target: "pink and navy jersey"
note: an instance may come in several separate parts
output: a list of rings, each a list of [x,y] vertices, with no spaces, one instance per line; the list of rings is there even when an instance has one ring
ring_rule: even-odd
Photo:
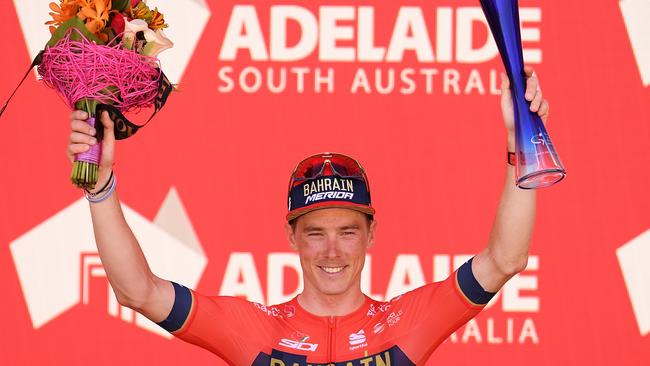
[[[454,331],[479,313],[493,295],[483,290],[472,274],[471,260],[462,266],[445,281],[428,284],[385,302],[376,301],[366,296],[363,305],[353,312],[344,316],[316,316],[303,309],[295,298],[283,304],[267,306],[237,298],[220,296],[214,297],[205,296],[174,283],[176,294],[174,306],[167,319],[159,324],[177,337],[214,353],[232,365],[281,366],[335,365],[352,366],[396,365],[400,366],[424,364],[434,350]]]

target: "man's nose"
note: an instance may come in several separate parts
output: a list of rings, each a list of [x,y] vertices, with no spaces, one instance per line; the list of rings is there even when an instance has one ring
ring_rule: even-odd
[[[335,258],[339,256],[339,247],[338,238],[336,234],[330,234],[329,236],[328,234],[328,239],[326,245],[326,256],[329,258]]]

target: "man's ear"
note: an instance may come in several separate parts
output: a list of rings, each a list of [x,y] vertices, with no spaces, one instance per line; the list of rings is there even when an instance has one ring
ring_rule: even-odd
[[[285,222],[285,230],[287,237],[287,239],[291,247],[294,251],[297,251],[298,249],[295,239],[295,234],[292,226],[287,222],[286,224]]]
[[[367,249],[369,249],[373,246],[375,237],[375,234],[377,222],[375,219],[373,219],[370,224],[369,228],[368,241]]]

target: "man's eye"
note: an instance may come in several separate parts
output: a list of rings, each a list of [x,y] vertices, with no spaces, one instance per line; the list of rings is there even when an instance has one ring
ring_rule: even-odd
[[[353,235],[356,233],[352,231],[345,231],[347,232],[343,232],[343,235],[350,236],[348,235]]]
[[[308,236],[316,237],[318,236],[322,236],[322,233],[309,233]]]

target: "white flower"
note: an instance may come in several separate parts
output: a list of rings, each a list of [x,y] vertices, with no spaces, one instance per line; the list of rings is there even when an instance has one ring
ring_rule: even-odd
[[[149,29],[144,32],[146,43],[142,51],[142,54],[153,57],[155,57],[161,52],[172,47],[173,47],[173,43],[166,37],[161,29],[159,29],[155,32]]]
[[[133,46],[137,31],[138,32],[143,31],[146,33],[147,30],[149,30],[148,25],[146,21],[141,19],[135,19],[131,21],[125,21],[125,28],[124,33],[122,37],[122,42],[125,48],[129,49],[133,49]]]

